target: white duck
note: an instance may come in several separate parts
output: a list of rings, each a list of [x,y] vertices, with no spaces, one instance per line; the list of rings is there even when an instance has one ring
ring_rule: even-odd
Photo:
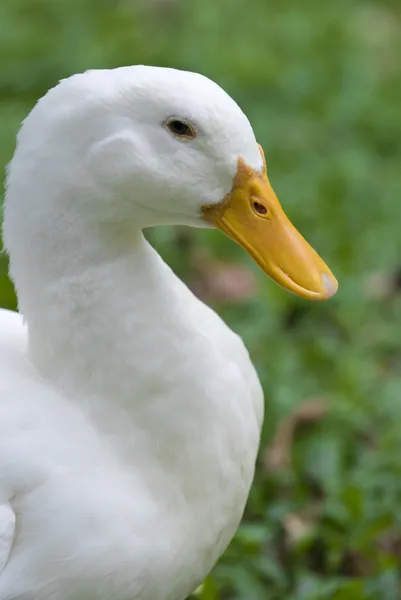
[[[22,126],[14,156],[8,171],[4,227],[4,239],[26,329],[19,315],[0,310],[0,600],[182,600],[203,580],[231,539],[239,523],[253,477],[263,411],[262,390],[243,343],[215,314],[192,294],[145,240],[141,229],[160,224],[215,225],[239,242],[277,283],[302,296],[319,299],[331,297],[338,287],[329,269],[287,220],[267,179],[264,163],[250,124],[236,103],[218,86],[201,75],[168,69],[139,66],[84,73],[63,81],[39,101]]]

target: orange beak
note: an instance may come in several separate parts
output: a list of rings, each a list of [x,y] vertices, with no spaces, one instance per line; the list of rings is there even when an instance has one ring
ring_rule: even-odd
[[[247,251],[266,274],[284,288],[304,298],[316,300],[326,300],[336,293],[338,286],[337,280],[325,263],[295,228],[286,216],[268,180],[262,147],[260,148],[264,163],[263,173],[257,172],[247,165],[242,158],[238,158],[238,167],[231,191],[220,204],[203,208],[203,218],[220,229]]]

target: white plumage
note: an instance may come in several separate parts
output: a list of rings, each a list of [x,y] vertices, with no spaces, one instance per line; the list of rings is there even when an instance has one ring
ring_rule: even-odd
[[[262,163],[250,125],[240,109],[218,86],[198,75],[154,68],[134,67],[75,75],[49,92],[35,107],[19,132],[17,149],[8,171],[4,235],[21,309],[28,323],[29,337],[19,315],[0,310],[0,599],[41,600],[87,599],[174,600],[185,598],[202,580],[231,539],[241,517],[253,475],[262,415],[262,392],[242,341],[180,282],[143,238],[141,227],[176,221],[201,226],[200,206],[220,201],[231,188],[238,153],[259,169]],[[169,115],[184,115],[202,127],[198,147],[175,139],[161,124]]]
[[[335,283],[328,269],[285,218],[263,170],[263,160],[248,120],[232,99],[214,83],[199,75],[172,70],[138,66],[76,75],[60,83],[40,100],[23,124],[8,172],[3,235],[25,325],[20,315],[0,310],[0,600],[182,600],[200,583],[229,543],[241,518],[253,476],[263,412],[263,398],[260,384],[242,341],[178,279],[143,237],[142,228],[171,222],[203,227],[214,221],[252,253],[259,264],[281,284],[301,295],[322,299],[334,294]],[[170,125],[174,119],[180,122],[174,132]]]

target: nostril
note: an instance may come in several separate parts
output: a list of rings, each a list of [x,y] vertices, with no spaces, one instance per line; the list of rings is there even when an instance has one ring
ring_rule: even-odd
[[[326,273],[322,273],[322,284],[327,298],[331,298],[336,293],[338,288],[338,284],[336,280],[333,276]]]
[[[265,215],[267,214],[267,210],[265,206],[262,204],[256,201],[253,201],[252,204],[254,210],[260,215]]]

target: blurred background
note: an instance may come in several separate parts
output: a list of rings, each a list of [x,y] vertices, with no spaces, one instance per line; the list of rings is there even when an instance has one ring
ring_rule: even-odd
[[[198,71],[215,80],[237,100],[252,122],[259,142],[265,147],[270,178],[290,218],[335,271],[341,287],[337,296],[326,304],[308,303],[282,291],[262,274],[242,250],[218,232],[168,228],[151,231],[148,236],[175,271],[245,339],[263,383],[266,396],[266,417],[256,477],[244,519],[233,543],[197,595],[202,600],[398,600],[401,596],[401,23],[400,0],[339,0],[332,2],[285,0],[0,0],[0,163],[4,165],[11,159],[19,124],[38,98],[61,79],[84,69],[142,63]],[[14,293],[8,278],[5,255],[0,256],[0,306],[16,308]]]

